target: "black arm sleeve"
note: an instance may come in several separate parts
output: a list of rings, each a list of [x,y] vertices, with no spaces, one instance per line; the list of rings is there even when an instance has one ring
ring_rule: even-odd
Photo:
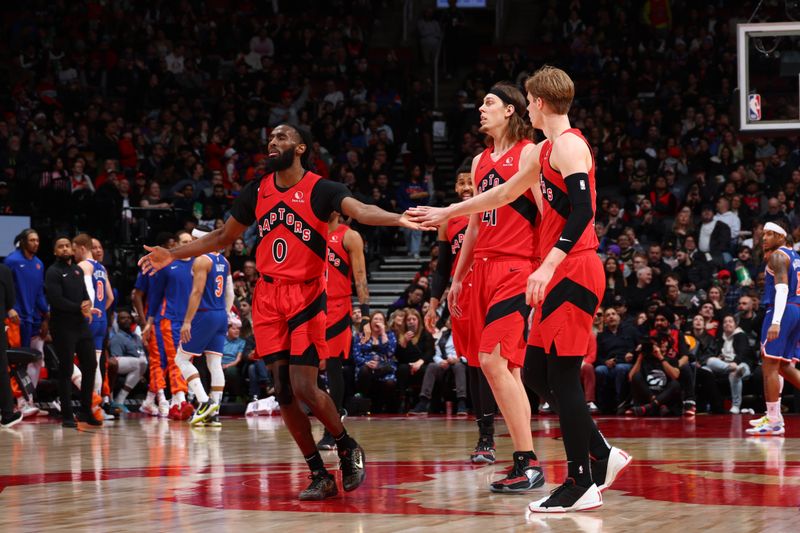
[[[447,285],[452,265],[452,251],[450,243],[446,241],[438,240],[437,244],[439,252],[438,258],[437,267],[433,274],[432,279],[431,296],[440,300]]]
[[[333,211],[341,212],[341,203],[345,198],[353,196],[350,190],[342,183],[324,179],[320,179],[314,186],[312,193],[312,209],[317,217],[321,220],[327,221]]]
[[[568,254],[593,218],[593,209],[588,177],[588,173],[575,173],[564,178],[567,189],[571,210],[561,236],[554,246]]]
[[[252,225],[255,220],[255,213],[260,183],[260,180],[253,180],[243,188],[239,196],[235,199],[230,211],[234,219],[243,225],[248,226]]]

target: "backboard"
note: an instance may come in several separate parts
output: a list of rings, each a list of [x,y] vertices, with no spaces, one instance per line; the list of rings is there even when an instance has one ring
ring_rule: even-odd
[[[800,130],[800,22],[783,22],[779,23],[750,23],[737,25],[738,97],[740,131],[783,132],[790,130]]]

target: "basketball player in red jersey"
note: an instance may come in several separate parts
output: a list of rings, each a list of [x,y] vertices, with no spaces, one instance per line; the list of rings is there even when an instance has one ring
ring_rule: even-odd
[[[326,371],[330,393],[338,412],[343,417],[347,414],[343,407],[344,389],[344,381],[342,368],[343,360],[349,358],[352,342],[351,320],[352,310],[352,286],[354,281],[362,315],[368,317],[370,313],[369,304],[369,294],[364,253],[364,242],[360,234],[344,224],[340,223],[340,213],[333,212],[328,223],[327,282],[327,307],[326,330],[327,351],[320,362],[320,370]],[[326,430],[317,447],[323,450],[333,450],[337,445],[332,435]]]
[[[495,462],[494,427],[494,418],[497,408],[491,389],[480,367],[477,353],[469,349],[470,325],[467,314],[457,318],[451,315],[453,341],[458,355],[466,357],[468,368],[468,379],[473,408],[479,430],[479,440],[470,457],[473,463],[486,463],[491,464]],[[425,318],[425,326],[432,335],[435,331],[439,318],[437,312],[441,297],[453,274],[459,258],[469,219],[466,215],[448,219],[446,223],[439,226],[437,243],[439,252],[437,268],[433,275],[430,305]],[[456,193],[459,198],[466,200],[474,196],[474,189],[469,170],[458,174],[455,186]],[[462,290],[459,299],[461,308],[469,308],[468,299],[471,289],[471,280],[468,272],[462,283]]]
[[[506,477],[490,484],[492,492],[514,493],[527,492],[542,485],[544,481],[542,470],[534,453],[530,425],[530,405],[521,378],[521,370],[524,362],[527,321],[530,309],[525,302],[526,279],[534,269],[533,259],[538,253],[537,234],[534,226],[538,212],[532,193],[528,191],[511,204],[471,215],[448,296],[448,308],[457,320],[468,311],[472,331],[466,353],[478,353],[479,362],[509,429],[514,447],[513,464]],[[531,131],[524,117],[525,100],[519,90],[509,83],[498,83],[491,88],[480,107],[481,127],[491,146],[473,159],[471,172],[479,197],[509,180],[533,157],[534,145],[529,139]],[[462,306],[461,295],[464,279],[471,265],[471,285],[468,310]],[[444,218],[435,225],[443,225],[448,219]]]
[[[547,140],[536,147],[535,154],[512,180],[466,203],[455,204],[443,210],[417,209],[411,218],[429,227],[448,216],[482,211],[512,202],[533,186],[537,203],[543,207],[539,238],[543,264],[528,278],[526,300],[537,308],[525,361],[526,384],[558,411],[568,462],[568,478],[551,496],[531,503],[530,512],[559,512],[592,509],[602,505],[601,491],[609,487],[631,460],[631,456],[609,445],[592,421],[582,395],[580,380],[580,367],[591,330],[591,322],[605,288],[602,264],[596,254],[597,242],[593,226],[596,196],[593,154],[586,140],[577,129],[571,128],[567,114],[574,95],[574,83],[564,71],[546,65],[527,80],[528,110],[533,127],[544,131]]]
[[[144,272],[162,269],[176,259],[192,257],[230,246],[253,222],[257,223],[259,238],[256,251],[256,261],[261,278],[256,285],[252,307],[257,355],[265,358],[276,381],[276,393],[284,422],[304,455],[311,471],[311,483],[300,495],[301,500],[318,500],[335,496],[338,492],[334,478],[326,469],[313,437],[309,419],[300,406],[302,401],[335,438],[342,472],[342,483],[345,491],[355,490],[365,479],[365,451],[347,434],[331,397],[317,387],[319,358],[326,353],[325,335],[327,246],[328,222],[332,212],[336,211],[369,225],[391,225],[420,229],[405,216],[387,212],[375,206],[364,204],[355,199],[343,184],[326,180],[307,170],[311,145],[310,136],[287,124],[281,124],[270,132],[268,147],[270,172],[262,178],[247,184],[235,201],[225,225],[202,238],[169,251],[160,247],[145,247],[150,253],[138,261]]]

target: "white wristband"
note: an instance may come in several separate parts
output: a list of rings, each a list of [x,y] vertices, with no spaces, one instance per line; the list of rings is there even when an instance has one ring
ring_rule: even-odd
[[[788,293],[788,285],[784,283],[775,285],[775,297],[773,317],[771,323],[775,325],[780,325],[787,303]]]

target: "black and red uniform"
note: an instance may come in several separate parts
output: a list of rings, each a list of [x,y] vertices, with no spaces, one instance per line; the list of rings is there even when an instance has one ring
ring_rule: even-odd
[[[595,231],[594,220],[596,202],[595,165],[594,160],[588,174],[588,183],[579,182],[579,190],[590,192],[592,215],[591,219],[556,270],[546,289],[544,301],[536,311],[528,343],[533,346],[539,346],[550,352],[554,346],[558,355],[569,356],[585,355],[591,332],[592,320],[605,290],[605,277],[602,263],[597,255],[598,241]],[[549,160],[552,149],[552,142],[547,140],[543,143],[540,155],[541,173],[541,189],[543,197],[543,210],[539,233],[541,257],[545,257],[563,238],[562,234],[572,207],[563,175],[550,166]],[[576,135],[589,145],[578,129],[573,128],[561,133]]]
[[[318,365],[320,356],[327,352],[325,337],[326,313],[326,284],[328,220],[333,211],[340,211],[342,199],[352,195],[343,184],[322,179],[319,175],[307,171],[298,183],[286,189],[277,186],[274,173],[248,184],[234,203],[230,214],[240,223],[248,226],[256,221],[258,234],[255,254],[257,268],[261,276],[256,285],[252,303],[253,323],[257,357],[265,357],[267,365],[279,359],[289,359],[290,364]]]
[[[491,353],[500,344],[500,354],[513,365],[521,367],[524,361],[525,339],[527,335],[527,322],[530,308],[525,301],[527,279],[534,269],[534,257],[538,257],[538,233],[535,227],[538,212],[532,192],[529,190],[509,204],[480,214],[480,226],[473,254],[472,285],[468,311],[471,327],[470,343],[467,353]],[[521,152],[531,141],[521,140],[499,157],[493,159],[491,147],[484,151],[479,160],[475,173],[475,181],[479,194],[506,182],[518,171]]]
[[[326,325],[326,332],[327,350],[322,358],[337,357],[349,358],[352,341],[351,325],[352,305],[352,273],[350,257],[344,246],[344,234],[350,229],[347,225],[341,224],[328,237],[328,276],[328,307]]]

